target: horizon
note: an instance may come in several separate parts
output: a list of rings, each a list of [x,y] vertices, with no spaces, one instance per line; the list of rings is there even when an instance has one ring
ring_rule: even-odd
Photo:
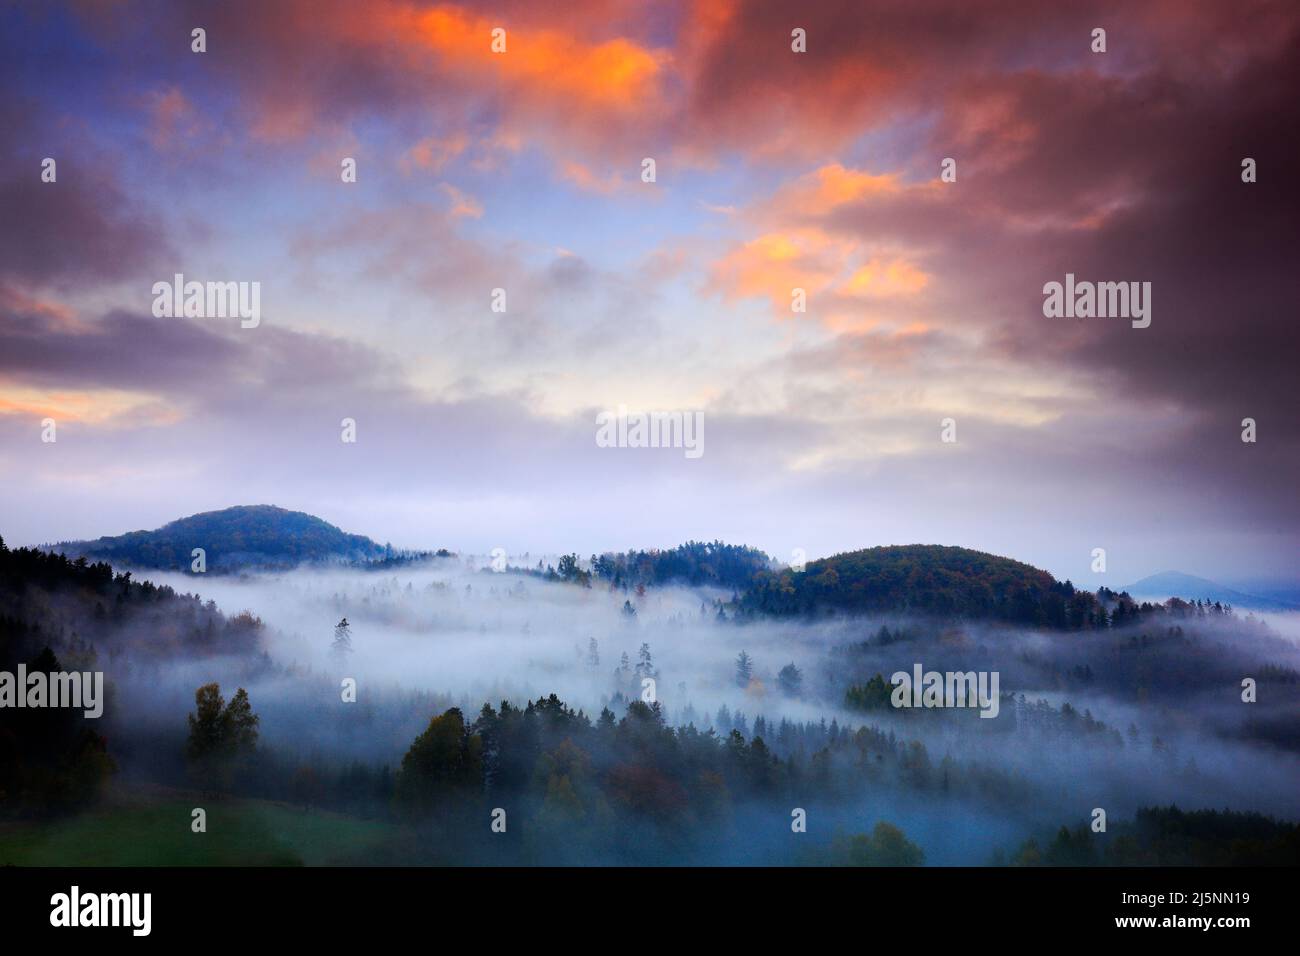
[[[378,538],[363,529],[343,527],[324,516],[265,502],[256,504],[243,504],[196,512],[171,519],[151,528],[126,529],[119,532],[35,542],[14,542],[4,539],[8,546],[46,548],[138,533],[150,533],[181,520],[238,509],[269,508],[316,518],[347,534],[362,535],[377,545],[390,546],[396,551],[431,552],[444,548],[456,556],[482,557],[491,553],[491,549],[468,551],[451,543],[396,544],[390,540]],[[1262,578],[1237,580],[1173,568],[1166,568],[1131,577],[1124,585],[1103,581],[1088,588],[1051,568],[1036,565],[1013,554],[1002,554],[978,548],[969,549],[1025,563],[1049,573],[1058,581],[1072,583],[1077,588],[1093,591],[1104,586],[1119,591],[1154,577],[1173,575],[1198,578],[1227,590],[1235,590],[1253,584],[1268,590],[1281,586],[1295,586],[1300,580],[1285,577],[1273,579]],[[566,554],[577,554],[580,562],[587,562],[590,555],[634,551],[670,550],[689,541],[721,543],[755,548],[775,562],[789,564],[768,549],[749,541],[728,541],[712,536],[694,536],[666,544],[633,544],[615,548],[593,549],[558,548],[529,549],[510,553],[507,557],[559,557]],[[825,554],[808,554],[805,559],[810,562],[870,548],[905,547],[966,547],[943,542],[897,541],[848,549]],[[1171,595],[1195,600],[1198,595]],[[1264,597],[1268,595],[1246,593],[1250,597]]]

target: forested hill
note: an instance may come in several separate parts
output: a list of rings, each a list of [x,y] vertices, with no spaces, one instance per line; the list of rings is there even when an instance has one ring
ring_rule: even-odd
[[[609,552],[590,557],[591,574],[618,587],[645,585],[684,584],[692,586],[710,586],[740,590],[749,586],[758,574],[771,566],[771,560],[764,552],[752,547],[726,544],[720,541],[706,542],[691,541],[667,550],[630,550],[622,554]]]
[[[783,616],[895,612],[999,620],[1064,628],[1107,626],[1108,612],[1092,593],[1075,589],[1070,582],[1059,582],[1049,573],[1018,561],[964,548],[933,545],[907,545],[864,549],[810,562],[802,572],[789,569],[761,574],[740,601],[741,613]],[[1114,607],[1122,607],[1121,617],[1137,610],[1127,598],[1102,589],[1102,598]]]
[[[212,655],[251,655],[260,651],[261,620],[246,612],[227,619],[212,603],[146,582],[132,581],[130,572],[115,573],[111,566],[30,548],[9,549],[0,537],[0,670],[13,675],[24,664],[29,672],[105,671],[123,655],[152,668],[165,656],[182,656],[187,663]],[[0,815],[46,815],[82,808],[100,794],[115,766],[99,724],[76,707],[0,707]],[[260,663],[270,664],[263,652]]]
[[[30,548],[8,549],[0,537],[0,671],[32,658],[47,647],[62,659],[80,661],[104,652],[110,655],[129,650],[155,655],[182,653],[192,657],[210,654],[241,654],[259,651],[262,622],[247,611],[228,618],[212,602],[146,581],[133,581],[130,572],[115,573],[111,565]]]
[[[270,505],[254,505],[202,513],[174,521],[154,531],[137,531],[90,541],[62,542],[55,550],[121,565],[182,571],[190,570],[194,548],[204,549],[207,572],[233,571],[242,568],[288,568],[304,562],[328,560],[367,561],[386,557],[392,551],[363,535],[349,534],[315,516]]]

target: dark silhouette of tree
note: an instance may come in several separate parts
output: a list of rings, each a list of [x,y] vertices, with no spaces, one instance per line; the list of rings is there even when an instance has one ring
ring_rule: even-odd
[[[801,691],[803,679],[802,673],[792,661],[783,667],[778,674],[778,684],[782,692],[788,697],[797,697]]]
[[[107,750],[107,740],[93,729],[94,721],[85,718],[81,710],[58,707],[19,708],[0,706],[0,814],[11,809],[42,816],[72,812],[96,801],[116,767]],[[25,626],[0,616],[0,670],[11,672],[21,658],[15,661],[13,653],[33,637]],[[57,674],[65,669],[50,647],[45,647],[32,659],[25,662],[29,676],[36,673]],[[15,692],[26,695],[27,687],[20,687]]]
[[[483,739],[479,735],[470,733],[458,708],[451,708],[439,716],[432,718],[426,730],[415,739],[402,761],[396,784],[396,800],[405,811],[416,816],[426,814],[450,800],[469,795],[480,789],[483,778]]]
[[[189,731],[186,752],[192,772],[200,784],[207,790],[229,789],[235,776],[257,746],[259,717],[253,712],[247,691],[240,687],[227,705],[222,696],[219,684],[211,683],[198,688],[195,695],[196,709],[188,717]]]
[[[892,685],[886,682],[882,674],[877,673],[865,685],[849,687],[845,695],[845,705],[848,709],[857,710],[871,710],[886,709],[891,706]]]
[[[645,585],[659,585],[676,582],[697,586],[707,585],[737,589],[748,588],[759,572],[767,570],[771,565],[770,557],[757,549],[725,544],[719,541],[704,543],[693,541],[669,550],[631,551],[622,554],[608,553],[591,556],[592,574],[621,588],[634,587],[642,594]]]
[[[335,656],[343,658],[353,652],[349,623],[345,617],[335,626],[331,649]]]

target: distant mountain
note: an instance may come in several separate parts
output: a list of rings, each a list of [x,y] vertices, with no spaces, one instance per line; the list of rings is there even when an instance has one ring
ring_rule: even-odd
[[[802,572],[791,569],[762,574],[740,600],[741,611],[778,616],[893,612],[994,619],[1059,627],[1086,627],[1099,612],[1094,596],[1057,580],[1048,572],[1014,560],[963,548],[932,545],[907,545],[864,549],[810,562]]]
[[[370,561],[391,555],[391,550],[364,536],[347,533],[315,516],[268,505],[234,507],[181,518],[153,531],[136,531],[113,537],[61,543],[53,549],[68,554],[106,561],[112,564],[180,571],[190,571],[193,548],[204,548],[208,573],[230,572],[245,568],[288,568],[304,562],[325,561]]]
[[[1136,598],[1165,600],[1170,597],[1178,597],[1190,601],[1201,600],[1230,604],[1235,608],[1268,611],[1300,610],[1300,605],[1276,599],[1241,592],[1207,579],[1175,571],[1164,571],[1144,578],[1121,589]]]
[[[1282,603],[1290,607],[1300,609],[1300,584],[1292,580],[1286,580],[1253,579],[1227,585],[1252,596]]]

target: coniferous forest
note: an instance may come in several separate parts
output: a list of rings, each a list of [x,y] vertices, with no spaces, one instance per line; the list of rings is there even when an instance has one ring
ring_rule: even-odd
[[[413,553],[383,571],[345,550],[328,560],[275,571],[261,561],[208,577],[136,565],[130,571],[57,550],[0,547],[0,670],[104,670],[111,704],[100,721],[63,710],[0,710],[4,774],[0,794],[11,862],[25,862],[21,832],[54,832],[103,818],[126,821],[124,846],[106,849],[145,862],[176,862],[174,849],[142,827],[141,812],[206,799],[253,833],[282,819],[338,827],[338,846],[258,845],[251,861],[534,864],[1053,865],[1249,865],[1294,863],[1298,846],[1288,773],[1300,750],[1293,717],[1300,681],[1296,650],[1252,614],[1190,596],[1156,603],[1106,589],[1088,593],[1025,564],[957,548],[879,548],[783,569],[759,550],[719,544],[492,565],[446,551]],[[894,675],[918,662],[938,672],[999,672],[995,720],[972,708],[899,708]],[[1248,673],[1264,703],[1233,706]],[[1249,789],[1224,769],[1261,774]],[[210,840],[215,859],[244,851]],[[1093,827],[1095,809],[1108,811],[1105,831]]]

